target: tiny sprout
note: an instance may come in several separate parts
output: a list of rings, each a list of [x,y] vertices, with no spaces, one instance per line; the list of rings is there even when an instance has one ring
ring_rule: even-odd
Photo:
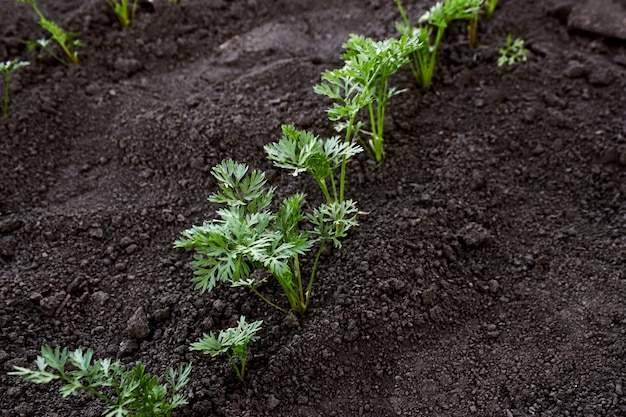
[[[244,382],[247,359],[248,344],[257,340],[256,334],[261,328],[262,321],[256,321],[252,323],[246,323],[245,316],[241,316],[236,327],[221,331],[216,338],[213,332],[203,335],[203,338],[191,345],[189,350],[196,351],[201,351],[214,357],[224,353],[228,358],[239,380]]]
[[[455,20],[465,20],[474,17],[482,4],[483,0],[445,0],[438,2],[419,18],[420,26],[415,27],[410,24],[408,17],[403,8],[400,0],[395,0],[398,9],[404,22],[396,24],[397,30],[403,35],[417,37],[421,43],[421,47],[412,55],[412,60],[410,67],[419,85],[426,88],[431,85],[435,66],[437,52],[444,33],[449,24]],[[433,29],[435,29],[435,34],[433,39]]]
[[[39,17],[39,25],[50,33],[53,39],[61,48],[67,57],[75,64],[79,64],[78,54],[76,48],[84,45],[78,38],[79,33],[66,32],[58,25],[53,21],[46,19],[37,5],[37,0],[13,0],[19,3],[23,3],[29,5]],[[36,40],[26,42],[29,50],[33,50],[39,47],[44,50],[57,60],[63,64],[68,66],[68,62],[61,58],[50,49],[50,40]]]
[[[524,47],[524,42],[522,39],[518,38],[513,41],[512,36],[509,32],[507,38],[505,47],[499,49],[500,56],[497,62],[498,66],[508,65],[512,65],[518,62],[526,62],[529,51]]]
[[[3,118],[8,118],[9,94],[9,90],[10,74],[20,68],[30,65],[30,63],[25,61],[20,61],[16,59],[0,63],[0,74],[3,74],[5,79],[5,89],[3,111]]]
[[[129,0],[106,0],[106,2],[115,14],[123,27],[127,27],[130,26],[132,20],[134,20],[138,3],[138,0],[134,0],[131,7],[129,4]]]

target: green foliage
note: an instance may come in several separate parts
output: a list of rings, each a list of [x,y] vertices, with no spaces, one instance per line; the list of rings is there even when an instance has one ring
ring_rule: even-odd
[[[192,364],[176,369],[169,369],[164,377],[166,384],[159,384],[159,378],[146,372],[143,363],[137,362],[131,370],[126,370],[119,361],[112,362],[109,358],[92,361],[93,351],[89,348],[85,353],[80,349],[70,352],[66,349],[54,348],[44,345],[36,362],[37,370],[15,366],[16,371],[9,372],[10,375],[16,375],[38,384],[47,383],[58,380],[64,383],[59,390],[63,397],[74,395],[81,390],[91,393],[106,403],[107,407],[101,414],[106,417],[122,417],[126,416],[151,417],[171,417],[172,410],[188,402],[180,392],[188,382]],[[168,395],[168,384],[172,392]]]
[[[117,17],[122,26],[126,27],[130,26],[132,20],[134,20],[138,3],[138,0],[134,0],[131,6],[128,0],[106,0],[106,2]]]
[[[315,92],[336,100],[328,111],[329,118],[337,123],[337,131],[346,130],[345,142],[349,142],[354,138],[359,138],[358,134],[364,124],[355,123],[357,115],[362,108],[367,108],[371,131],[366,133],[371,138],[366,141],[361,141],[371,158],[378,162],[384,158],[383,142],[384,116],[390,98],[402,92],[389,86],[389,78],[410,61],[408,57],[420,47],[418,39],[408,36],[403,36],[399,39],[392,38],[378,41],[351,33],[349,40],[342,45],[346,51],[342,56],[345,63],[343,68],[323,72],[322,83],[314,88]]]
[[[279,142],[269,144],[264,147],[269,160],[273,161],[275,166],[292,171],[293,177],[305,172],[313,176],[316,180],[328,202],[339,201],[337,188],[335,183],[334,174],[344,160],[348,159],[362,151],[362,147],[343,141],[338,136],[323,140],[309,132],[297,130],[293,125],[282,125],[283,135]],[[329,190],[328,183],[332,192],[332,196]]]
[[[3,114],[3,118],[8,118],[9,94],[9,89],[10,77],[11,73],[30,64],[29,62],[16,60],[11,60],[0,63],[0,74],[4,75],[5,86],[4,93]]]
[[[418,84],[426,88],[431,86],[438,49],[446,28],[454,20],[472,19],[481,7],[483,0],[444,0],[437,3],[418,19],[421,26],[412,26],[403,8],[400,0],[395,1],[404,21],[396,25],[397,29],[402,35],[411,36],[419,39],[421,46],[412,56],[410,66]],[[435,34],[433,39],[433,30]]]
[[[23,3],[31,6],[38,16],[40,26],[50,33],[53,39],[60,47],[68,58],[75,64],[79,64],[78,52],[76,48],[85,45],[78,39],[79,33],[66,32],[58,25],[53,21],[46,19],[37,5],[37,0],[13,0],[19,3]],[[63,64],[68,65],[67,61],[63,59],[51,49],[49,40],[41,39],[43,40],[26,41],[29,50],[33,50],[37,48],[41,48]]]
[[[257,288],[268,279],[262,272],[268,270],[282,288],[293,311],[303,314],[308,307],[319,257],[326,242],[330,240],[337,244],[349,228],[356,226],[356,207],[353,201],[333,202],[321,205],[319,210],[333,213],[335,217],[304,215],[301,210],[304,194],[297,194],[283,201],[278,211],[274,214],[267,209],[272,201],[274,188],[267,188],[264,173],[257,171],[248,172],[249,166],[227,159],[212,169],[212,174],[218,181],[218,191],[209,197],[209,201],[226,204],[226,208],[217,210],[217,218],[182,232],[182,238],[175,242],[175,247],[194,247],[197,254],[194,262],[196,290],[210,291],[220,282],[226,282],[233,286],[245,286],[270,305],[282,311],[287,311],[266,298]],[[300,269],[299,256],[306,254],[315,244],[320,245],[306,291]],[[300,230],[300,222],[305,219],[316,220],[311,231]],[[256,270],[261,274],[253,274]]]
[[[191,345],[190,350],[195,351],[201,351],[214,357],[222,354],[226,354],[235,371],[237,376],[240,381],[244,381],[247,361],[248,344],[257,340],[256,334],[261,328],[262,321],[256,321],[250,324],[245,322],[245,316],[241,316],[236,327],[221,331],[217,337],[212,333],[203,335],[203,338]]]
[[[507,38],[505,47],[499,49],[500,56],[497,62],[498,66],[508,65],[512,65],[518,62],[523,62],[527,61],[527,56],[529,52],[524,46],[524,42],[522,39],[518,38],[513,41],[512,36],[509,32]]]
[[[485,0],[485,9],[487,18],[492,18],[496,7],[498,3],[498,0]]]

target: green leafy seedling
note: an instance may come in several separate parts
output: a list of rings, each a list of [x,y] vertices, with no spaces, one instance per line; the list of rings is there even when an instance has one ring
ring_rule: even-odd
[[[346,51],[342,56],[345,62],[344,67],[330,71],[325,71],[322,75],[322,83],[313,88],[316,93],[327,96],[335,101],[333,105],[327,112],[331,120],[337,122],[336,127],[338,131],[346,130],[345,142],[350,142],[355,139],[360,140],[359,133],[365,124],[357,122],[357,115],[361,109],[367,108],[371,130],[365,133],[371,136],[369,140],[361,142],[371,158],[379,163],[384,157],[383,141],[384,119],[389,99],[404,91],[389,87],[389,78],[410,61],[409,57],[418,50],[420,43],[415,37],[403,36],[399,39],[390,38],[382,41],[378,41],[351,33],[349,40],[342,45]],[[342,164],[342,172],[340,183],[341,191],[345,176],[345,168]],[[342,199],[344,194],[340,193]]]
[[[39,18],[39,25],[50,33],[53,39],[60,47],[68,58],[75,64],[79,64],[78,52],[76,48],[85,45],[78,39],[79,33],[66,32],[58,25],[53,21],[46,19],[37,5],[37,0],[13,0],[19,3],[23,3],[29,5],[35,11]],[[63,64],[68,65],[67,61],[63,59],[51,49],[49,40],[35,40],[26,42],[28,49],[32,51],[37,48],[41,48]]]
[[[129,4],[129,0],[105,0],[117,17],[120,23],[124,27],[130,26],[132,20],[134,20],[138,3],[138,0],[133,0],[132,4],[133,5]]]
[[[506,44],[505,48],[500,48],[499,51],[500,55],[497,62],[498,66],[509,65],[514,65],[515,63],[527,61],[527,56],[529,52],[524,46],[524,42],[522,39],[518,38],[513,41],[512,39],[512,35],[509,33],[507,37]]]
[[[421,46],[413,55],[410,67],[418,84],[426,88],[430,86],[432,82],[438,49],[446,29],[453,20],[467,20],[472,19],[480,8],[484,0],[444,0],[437,3],[428,10],[419,20],[420,26],[412,26],[400,0],[395,1],[404,22],[396,24],[397,30],[403,35],[415,37],[420,40]],[[433,29],[435,34],[433,39]]]
[[[217,337],[212,331],[210,334],[204,334],[202,339],[194,343],[190,346],[190,350],[195,351],[201,351],[214,357],[224,354],[227,356],[236,373],[238,379],[243,382],[245,377],[249,343],[255,341],[259,338],[256,334],[261,328],[262,321],[256,321],[248,324],[245,320],[245,316],[241,316],[236,327],[221,331]]]
[[[60,387],[60,393],[64,398],[75,394],[79,391],[86,391],[103,401],[107,406],[102,415],[106,417],[122,417],[132,415],[142,417],[170,417],[173,409],[187,403],[186,399],[181,393],[182,388],[188,383],[191,370],[191,364],[167,371],[164,377],[166,384],[159,384],[159,378],[146,372],[145,367],[141,362],[136,362],[132,369],[126,370],[119,360],[114,362],[107,358],[92,361],[93,351],[89,348],[85,353],[80,349],[71,352],[66,349],[54,348],[44,345],[36,361],[37,370],[15,366],[16,371],[8,373],[39,384],[46,383],[58,380],[65,384]],[[172,388],[168,395],[168,386]]]
[[[351,34],[349,39],[343,46],[347,51],[341,56],[345,60],[344,75],[354,77],[364,90],[370,90],[372,99],[367,104],[367,108],[371,129],[369,133],[370,139],[362,142],[370,157],[378,163],[384,158],[383,135],[385,113],[390,98],[404,92],[389,86],[390,77],[410,62],[410,56],[416,52],[421,46],[421,42],[416,38],[404,35],[399,39],[391,38],[380,41],[376,41],[359,35]]]
[[[269,144],[264,147],[269,160],[273,161],[275,166],[292,171],[292,175],[296,176],[303,172],[307,172],[315,178],[328,203],[340,201],[334,173],[341,166],[343,161],[363,151],[360,146],[343,141],[338,136],[323,140],[309,132],[297,130],[293,125],[282,125],[283,135],[279,142]]]
[[[9,96],[9,91],[10,77],[11,73],[17,70],[26,66],[30,65],[30,63],[25,61],[21,61],[17,60],[11,60],[0,63],[0,72],[4,77],[5,84],[4,95],[3,114],[3,118],[8,118]]]
[[[314,87],[314,92],[321,95],[324,95],[334,100],[333,105],[326,111],[330,120],[336,122],[335,127],[336,131],[345,131],[344,142],[351,143],[358,139],[360,130],[364,124],[356,120],[359,112],[359,111],[373,101],[373,91],[365,88],[358,80],[345,73],[343,68],[323,72],[321,77],[322,82]],[[343,201],[345,192],[345,181],[347,158],[342,158],[339,186],[339,201]]]
[[[273,198],[274,188],[267,188],[264,173],[256,170],[250,172],[247,165],[229,160],[225,160],[213,168],[212,175],[217,179],[219,191],[209,197],[210,202],[226,204],[226,208],[217,210],[217,218],[182,232],[182,238],[174,243],[175,247],[193,247],[198,254],[192,264],[195,268],[195,288],[203,292],[210,291],[220,282],[226,282],[235,287],[243,286],[248,288],[265,302],[283,312],[287,310],[272,302],[259,291],[259,287],[268,279],[265,271],[275,278],[283,290],[292,311],[303,315],[309,306],[312,293],[312,287],[320,257],[326,242],[331,241],[338,247],[350,228],[357,225],[356,218],[357,211],[355,203],[350,200],[322,204],[312,213],[303,214],[301,207],[306,195],[297,194],[284,200],[277,211],[273,213],[268,210]],[[299,257],[306,254],[315,245],[319,246],[307,285],[301,271]],[[301,222],[306,220],[312,225],[311,230],[300,230]]]

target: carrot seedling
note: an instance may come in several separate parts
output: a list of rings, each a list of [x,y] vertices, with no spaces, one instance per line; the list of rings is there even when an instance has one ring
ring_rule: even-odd
[[[411,25],[400,0],[395,1],[404,22],[396,24],[398,31],[403,35],[411,36],[419,39],[421,46],[412,56],[410,67],[419,85],[426,88],[431,85],[436,61],[437,52],[447,26],[454,20],[460,20],[471,19],[481,7],[483,0],[444,0],[435,4],[419,19],[420,26],[415,27]],[[435,33],[433,38],[433,29]]]
[[[343,141],[338,136],[323,140],[309,132],[297,130],[293,125],[282,125],[283,135],[279,142],[269,144],[264,147],[269,159],[278,167],[292,171],[292,175],[296,176],[303,172],[307,172],[315,178],[328,203],[339,202],[338,189],[334,175],[344,159],[348,159],[364,150],[359,146]]]
[[[524,42],[522,39],[518,38],[513,41],[512,39],[512,35],[509,33],[506,40],[506,46],[499,49],[500,56],[497,62],[498,66],[509,65],[513,65],[518,62],[523,62],[527,61],[527,56],[529,52],[524,46]]]
[[[107,417],[121,417],[131,415],[141,417],[170,417],[174,408],[187,404],[187,400],[181,392],[182,388],[188,383],[191,370],[191,364],[167,371],[164,377],[166,384],[159,383],[159,378],[145,371],[145,365],[137,361],[131,370],[126,370],[119,360],[114,362],[109,359],[99,359],[92,362],[93,351],[89,349],[85,352],[80,349],[70,352],[66,349],[54,348],[44,345],[36,361],[37,370],[15,366],[16,370],[7,374],[19,376],[36,384],[47,383],[58,380],[65,384],[60,387],[60,393],[64,398],[75,394],[79,391],[86,391],[103,401],[108,406],[101,414]],[[168,384],[172,392],[168,394]]]
[[[0,74],[4,75],[5,86],[4,93],[3,118],[8,118],[9,96],[9,91],[10,77],[11,73],[23,67],[30,65],[30,63],[26,61],[21,61],[17,60],[11,60],[0,63]]]
[[[131,5],[128,0],[105,0],[117,17],[120,23],[124,27],[130,26],[132,20],[134,20],[138,3],[138,0],[134,0]]]
[[[314,278],[323,248],[331,240],[337,248],[341,246],[340,239],[345,237],[350,228],[358,225],[356,221],[357,209],[353,201],[334,202],[321,205],[311,213],[303,213],[301,207],[306,195],[297,194],[284,200],[276,212],[270,212],[268,208],[273,200],[274,188],[267,188],[264,173],[256,170],[250,172],[247,165],[230,160],[226,160],[213,168],[212,175],[217,179],[219,191],[208,197],[211,202],[226,204],[226,208],[217,210],[217,218],[182,232],[182,238],[175,242],[175,247],[194,247],[197,254],[192,264],[195,269],[195,288],[203,292],[212,290],[220,281],[229,283],[234,287],[246,287],[268,304],[284,312],[288,310],[272,302],[260,292],[260,286],[272,275],[281,287],[289,303],[290,309],[299,314],[304,314],[309,306]],[[309,252],[316,244],[318,248],[308,281],[301,271],[300,257]],[[302,230],[301,225],[305,220],[310,224],[310,230]]]
[[[195,351],[201,351],[214,357],[224,354],[227,356],[236,373],[238,379],[244,382],[248,353],[248,344],[257,340],[256,334],[261,328],[262,321],[256,321],[248,324],[245,320],[245,316],[241,316],[236,327],[221,331],[217,337],[212,331],[210,334],[204,334],[202,339],[194,343],[190,346],[190,350]]]
[[[403,91],[390,87],[389,80],[401,67],[409,63],[409,56],[417,51],[420,45],[417,39],[405,35],[398,39],[392,38],[378,41],[351,33],[349,40],[342,45],[346,51],[342,56],[345,63],[343,68],[323,72],[322,83],[314,87],[314,91],[335,100],[333,106],[327,111],[330,119],[337,122],[336,130],[346,130],[345,142],[350,142],[354,139],[360,140],[370,157],[378,163],[384,158],[383,137],[384,119],[389,99]],[[366,125],[357,121],[357,116],[362,107],[368,111],[370,131],[362,133],[369,136],[369,140],[362,140],[358,133]],[[341,183],[346,175],[342,166]]]
[[[60,47],[68,58],[75,64],[79,64],[78,53],[75,48],[85,45],[78,39],[79,33],[66,32],[58,25],[53,21],[46,19],[37,5],[37,0],[13,0],[19,3],[23,3],[29,5],[39,17],[39,25],[50,33],[53,39]],[[43,39],[26,42],[29,50],[40,48],[44,50],[64,65],[68,65],[67,61],[63,59],[50,48],[50,40]]]
[[[314,92],[318,94],[324,95],[334,100],[333,105],[326,111],[330,120],[336,122],[335,129],[340,132],[345,131],[344,142],[351,143],[359,139],[359,130],[364,126],[362,122],[357,121],[357,117],[360,110],[368,105],[373,99],[373,91],[370,89],[366,89],[353,77],[346,73],[345,68],[324,71],[321,76],[322,82],[314,87]],[[344,201],[344,191],[347,157],[343,157],[341,163],[339,187],[339,202]]]

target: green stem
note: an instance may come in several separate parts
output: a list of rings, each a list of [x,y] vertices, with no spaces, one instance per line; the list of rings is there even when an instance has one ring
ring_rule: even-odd
[[[409,20],[402,5],[400,0],[395,0],[395,2],[399,10],[405,25],[406,25],[407,29],[410,29],[411,27]]]
[[[62,59],[50,49],[44,46],[41,46],[41,48],[45,51],[51,56],[57,60],[57,61],[66,66],[69,66],[69,64],[66,60]]]
[[[88,392],[94,395],[100,399],[111,405],[117,405],[117,403],[97,390],[90,386],[85,386],[81,384],[78,388]],[[61,379],[69,384],[73,384],[74,381],[67,377],[63,371],[59,370],[59,375]],[[119,398],[119,388],[116,384],[116,391]]]
[[[370,119],[371,131],[372,139],[371,137],[371,142],[370,146],[374,152],[375,152],[377,137],[377,131],[375,114],[373,108],[373,102],[368,103],[368,110]]]
[[[334,200],[336,203],[338,199],[336,186],[334,176],[332,173],[330,176],[331,185],[333,190],[333,194]]]
[[[294,275],[296,279],[297,291],[298,296],[297,299],[298,303],[297,308],[298,310],[304,299],[304,293],[301,273],[298,254],[295,254],[293,261],[293,267]]]
[[[343,202],[344,200],[345,178],[347,159],[345,155],[342,158],[340,177],[340,185],[339,202]],[[344,140],[346,143],[350,143],[352,138],[352,133],[353,127],[356,117],[356,112],[353,112],[350,118],[348,125],[346,129],[346,135]]]
[[[326,239],[321,241],[320,246],[317,252],[313,266],[311,274],[307,288],[304,307],[305,311],[308,307],[309,303],[312,292],[312,288],[318,265],[320,257],[326,242]]]
[[[264,302],[280,311],[284,313],[288,313],[289,312],[285,309],[275,304],[267,299],[267,298],[255,288],[251,286],[249,288],[251,289],[253,293],[263,300]]]
[[[332,200],[330,195],[326,184],[324,179],[320,179],[316,177],[318,184],[323,192],[324,195],[327,200],[328,203],[332,203]]]
[[[429,87],[431,84],[435,66],[438,47],[442,38],[445,28],[443,27],[438,27],[435,41],[434,46],[432,50],[429,55],[427,74],[427,77],[424,77],[424,87]]]
[[[239,380],[243,382],[245,374],[245,361],[242,361],[241,366],[241,371],[239,368],[236,362],[231,354],[227,351],[228,352],[225,352],[229,360],[229,361],[233,367]]]

